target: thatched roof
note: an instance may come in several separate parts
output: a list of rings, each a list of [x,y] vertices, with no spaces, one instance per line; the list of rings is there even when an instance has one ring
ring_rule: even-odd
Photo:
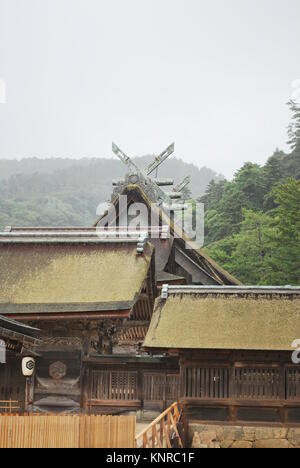
[[[27,236],[0,236],[0,314],[40,314],[53,313],[114,311],[131,309],[136,301],[144,284],[149,268],[153,251],[152,245],[147,244],[142,255],[137,253],[137,242],[133,239],[124,240],[91,238],[78,238],[78,232],[75,236],[67,237],[58,237],[54,234],[48,237],[31,235]]]
[[[156,211],[161,219],[162,224],[170,226],[171,235],[176,237],[176,242],[184,248],[187,244],[190,248],[186,251],[191,258],[193,260],[200,266],[207,276],[211,278],[212,282],[221,285],[226,284],[233,285],[237,285],[241,284],[239,280],[225,270],[211,258],[196,244],[190,240],[186,233],[182,232],[170,218],[169,214],[160,207],[156,205],[157,200],[152,196],[151,191],[146,193],[145,188],[138,184],[127,184],[121,191],[112,198],[112,204],[116,208],[119,202],[119,195],[127,195],[130,200],[136,196],[149,208],[151,207],[154,212]],[[98,226],[102,219],[106,217],[108,212],[106,212],[99,217],[94,224],[94,227]]]
[[[166,300],[159,298],[156,303],[150,327],[144,343],[145,348],[172,349],[204,349],[259,350],[292,350],[292,342],[300,337],[300,288],[289,289],[261,288],[219,288],[191,288],[179,286],[169,290],[169,294]]]

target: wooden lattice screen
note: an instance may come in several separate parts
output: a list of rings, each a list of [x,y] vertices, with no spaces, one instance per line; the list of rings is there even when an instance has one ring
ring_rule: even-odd
[[[180,389],[180,376],[174,374],[152,373],[145,373],[143,377],[143,399],[146,401],[176,401],[179,399]]]
[[[241,399],[261,399],[259,400],[268,399],[280,399],[280,368],[239,368],[235,369],[234,384],[235,397]]]
[[[137,399],[137,372],[104,371],[96,371],[92,372],[92,379],[91,400],[119,400],[124,401]]]
[[[216,399],[220,398],[224,399],[229,397],[229,368],[221,367],[223,368],[204,367],[206,368],[186,368],[186,397],[207,399],[211,398]]]
[[[240,400],[277,400],[282,399],[295,401],[300,399],[300,368],[289,366],[285,368],[278,366],[269,367],[256,365],[258,366],[214,367],[185,367],[185,397],[191,398],[214,399],[225,399],[232,398]]]
[[[286,370],[286,399],[291,400],[298,400],[299,402],[300,396],[300,369],[298,368],[289,368],[287,369]]]

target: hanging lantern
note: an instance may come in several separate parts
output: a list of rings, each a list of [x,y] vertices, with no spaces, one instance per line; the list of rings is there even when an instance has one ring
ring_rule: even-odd
[[[22,360],[22,371],[23,375],[27,377],[31,377],[33,375],[35,368],[35,359],[31,357],[24,357]]]

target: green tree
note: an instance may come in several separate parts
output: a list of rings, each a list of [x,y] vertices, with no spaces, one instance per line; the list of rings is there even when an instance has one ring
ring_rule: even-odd
[[[247,200],[247,204],[251,209],[256,210],[261,209],[266,191],[265,177],[263,169],[259,165],[248,162],[235,174],[235,183],[237,187],[237,191],[244,195],[244,199]]]
[[[271,239],[274,229],[272,222],[272,218],[267,214],[261,211],[257,212],[245,209],[243,213],[244,217],[242,224],[240,233],[236,237],[236,248],[232,255],[232,270],[237,277],[245,284],[272,284],[272,259],[274,252],[274,248]]]
[[[218,206],[222,198],[226,181],[222,180],[217,182],[215,180],[211,180],[207,187],[207,188],[204,195],[199,199],[205,206],[205,210],[216,209]]]
[[[281,284],[291,284],[295,285],[300,284],[300,181],[292,178],[291,178],[278,186],[274,191],[274,198],[278,206],[276,210],[276,215],[274,221],[274,231],[272,239],[275,250],[272,266],[276,283]]]
[[[288,101],[288,105],[293,115],[292,116],[291,122],[288,128],[288,136],[289,138],[288,143],[291,147],[293,151],[298,150],[300,150],[300,105],[296,102],[292,100]]]
[[[275,188],[273,196],[277,206],[271,215],[261,211],[243,210],[243,219],[240,232],[212,244],[207,249],[208,253],[218,262],[245,284],[278,285],[300,285],[300,181],[291,177]]]
[[[240,232],[234,235],[221,240],[209,246],[207,250],[214,260],[218,262],[244,284],[271,284],[272,274],[272,258],[274,251],[274,247],[271,240],[274,228],[272,225],[273,221],[271,217],[265,213],[244,209],[243,212],[243,219]]]
[[[229,236],[225,238],[212,243],[204,249],[215,261],[229,272],[235,275],[232,257],[235,250],[237,246],[237,235],[232,235],[234,236]]]

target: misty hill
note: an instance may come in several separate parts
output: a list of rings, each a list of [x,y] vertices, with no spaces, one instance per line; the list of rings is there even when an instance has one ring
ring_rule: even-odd
[[[96,219],[96,210],[99,203],[109,199],[112,191],[112,179],[125,177],[126,167],[117,159],[96,158],[92,159],[84,158],[79,160],[67,159],[43,159],[33,158],[19,161],[0,160],[0,228],[7,225],[89,225]],[[191,189],[194,197],[202,196],[211,180],[223,180],[222,176],[205,167],[200,169],[194,165],[186,163],[180,159],[172,157],[162,165],[159,171],[159,177],[172,177],[178,183],[187,175],[191,176]],[[134,160],[141,169],[153,160],[153,156],[145,156]]]
[[[30,175],[37,172],[42,174],[46,173],[50,174],[58,170],[67,169],[74,166],[82,166],[91,164],[94,159],[83,158],[78,160],[65,158],[51,158],[47,159],[31,158],[27,158],[19,160],[5,160],[7,159],[0,160],[0,180],[8,179],[12,176],[18,174],[26,175]]]

